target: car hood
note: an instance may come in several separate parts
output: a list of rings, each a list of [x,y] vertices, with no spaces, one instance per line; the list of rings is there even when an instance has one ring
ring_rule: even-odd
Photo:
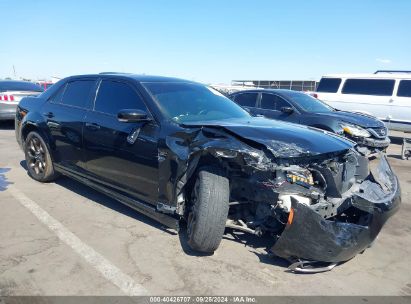
[[[235,119],[214,121],[192,122],[182,124],[187,127],[207,127],[222,128],[236,136],[265,146],[275,157],[280,158],[301,157],[345,151],[353,147],[353,142],[335,134],[300,125],[278,121],[257,117],[250,117],[246,119]]]
[[[365,114],[353,112],[340,111],[338,110],[333,112],[319,113],[315,113],[314,115],[319,117],[319,119],[327,117],[340,120],[341,122],[345,122],[357,125],[364,128],[377,128],[384,127],[384,123],[376,118],[372,116]]]

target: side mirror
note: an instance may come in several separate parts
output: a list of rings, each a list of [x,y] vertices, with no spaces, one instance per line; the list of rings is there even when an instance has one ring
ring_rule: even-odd
[[[294,109],[291,107],[282,107],[281,110],[283,113],[287,113],[290,114],[294,112]]]
[[[125,110],[120,110],[117,115],[118,120],[121,122],[131,123],[140,122],[147,122],[151,120],[145,111],[136,109],[123,109]]]

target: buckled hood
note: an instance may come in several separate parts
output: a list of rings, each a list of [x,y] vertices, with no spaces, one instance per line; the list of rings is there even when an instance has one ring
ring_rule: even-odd
[[[300,157],[339,152],[345,151],[353,147],[353,142],[342,137],[326,131],[322,131],[312,128],[300,125],[278,121],[257,117],[251,117],[247,119],[238,119],[189,123],[183,124],[186,126],[195,126],[220,127],[237,136],[263,145],[276,157],[281,158]]]

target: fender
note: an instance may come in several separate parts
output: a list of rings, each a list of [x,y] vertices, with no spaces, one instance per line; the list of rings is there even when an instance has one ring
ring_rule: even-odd
[[[18,135],[21,141],[22,149],[24,149],[24,145],[25,139],[29,132],[34,130],[38,132],[43,138],[50,152],[50,155],[53,161],[55,160],[55,144],[49,129],[45,120],[37,111],[31,111],[22,119],[20,127],[20,131]]]

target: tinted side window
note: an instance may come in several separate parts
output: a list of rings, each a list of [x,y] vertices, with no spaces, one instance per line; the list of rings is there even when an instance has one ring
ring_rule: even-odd
[[[62,104],[74,106],[84,108],[88,107],[88,105],[90,98],[95,86],[95,80],[78,80],[76,81],[69,82],[66,86],[63,97],[61,101]]]
[[[401,80],[398,89],[397,96],[406,97],[411,97],[411,80]]]
[[[316,91],[318,92],[322,92],[335,93],[337,92],[341,83],[341,79],[339,78],[322,78],[319,83]]]
[[[98,94],[95,105],[95,111],[101,112],[114,115],[117,115],[118,112],[123,109],[138,109],[142,110],[147,111],[146,107],[140,96],[136,93],[132,87],[125,83],[115,81],[107,80],[103,80],[99,88]]]
[[[256,105],[256,101],[258,94],[259,93],[241,93],[243,94],[236,95],[234,101],[235,99],[235,102],[242,106],[251,107],[255,107]]]
[[[64,85],[62,85],[60,89],[56,92],[55,93],[49,100],[52,102],[56,103],[60,103],[63,95],[65,91],[66,85],[65,83]]]
[[[283,99],[283,98],[273,94],[264,94],[263,92],[261,102],[261,108],[265,109],[281,111],[281,108],[284,107],[290,107],[290,104]]]
[[[391,96],[394,88],[395,80],[375,79],[347,79],[342,90],[342,94],[356,94],[365,95],[386,96]]]

